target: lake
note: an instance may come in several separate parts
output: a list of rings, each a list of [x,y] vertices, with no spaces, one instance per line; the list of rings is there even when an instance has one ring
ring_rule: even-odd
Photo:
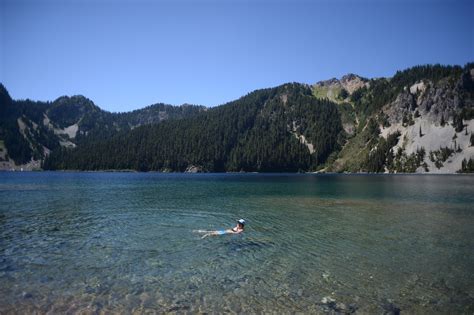
[[[450,175],[352,175],[272,174],[202,174],[33,172],[29,173],[0,173],[0,313],[129,312],[285,313],[302,312],[379,313],[400,311],[411,313],[474,313],[474,176]],[[214,230],[232,227],[240,217],[247,220],[244,234],[202,237],[193,230]]]

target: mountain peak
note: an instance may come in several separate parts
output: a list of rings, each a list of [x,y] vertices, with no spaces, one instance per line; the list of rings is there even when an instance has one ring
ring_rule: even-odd
[[[340,82],[343,87],[343,88],[347,90],[349,94],[351,94],[355,91],[364,86],[365,86],[368,80],[362,77],[352,73],[350,73],[345,75],[341,78]]]
[[[347,82],[355,80],[368,81],[367,79],[360,76],[356,74],[352,73],[349,73],[341,77],[340,81],[343,82]]]
[[[53,101],[53,104],[75,103],[78,104],[85,104],[87,103],[95,105],[92,100],[82,95],[74,95],[70,96],[66,95],[64,95],[57,98],[57,99]]]
[[[12,99],[10,95],[5,87],[1,82],[0,85],[0,105],[4,106],[11,103],[12,101]]]
[[[352,73],[348,73],[340,78],[342,79],[332,78],[328,80],[320,81],[313,85],[313,91],[316,96],[322,98],[327,98],[336,102],[338,102],[347,97],[347,94],[350,95],[357,90],[363,87],[368,85],[368,79],[362,77],[358,75]]]

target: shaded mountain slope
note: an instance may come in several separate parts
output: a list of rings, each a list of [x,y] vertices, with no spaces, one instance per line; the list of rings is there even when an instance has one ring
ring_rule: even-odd
[[[6,169],[15,168],[18,164],[27,169],[40,168],[40,163],[50,152],[64,148],[73,148],[85,142],[107,139],[120,132],[125,132],[145,124],[155,124],[170,119],[179,119],[195,115],[205,110],[205,107],[192,105],[174,106],[163,104],[157,104],[149,106],[143,109],[125,113],[111,113],[100,109],[90,100],[82,96],[61,97],[52,102],[37,102],[29,100],[12,100],[4,86],[0,84],[0,169]]]

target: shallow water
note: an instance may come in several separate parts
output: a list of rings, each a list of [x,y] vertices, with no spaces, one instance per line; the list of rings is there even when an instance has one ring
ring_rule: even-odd
[[[0,313],[65,312],[218,312],[303,312],[307,313],[338,312],[380,313],[397,309],[411,313],[474,313],[474,176],[395,176],[343,175],[182,174],[130,173],[0,173]],[[244,234],[202,238],[192,230],[229,228],[240,216],[248,221]]]

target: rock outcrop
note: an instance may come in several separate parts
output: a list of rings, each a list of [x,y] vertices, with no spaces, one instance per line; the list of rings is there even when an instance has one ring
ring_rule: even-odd
[[[203,171],[203,170],[201,166],[190,165],[186,168],[185,173],[202,173]]]

